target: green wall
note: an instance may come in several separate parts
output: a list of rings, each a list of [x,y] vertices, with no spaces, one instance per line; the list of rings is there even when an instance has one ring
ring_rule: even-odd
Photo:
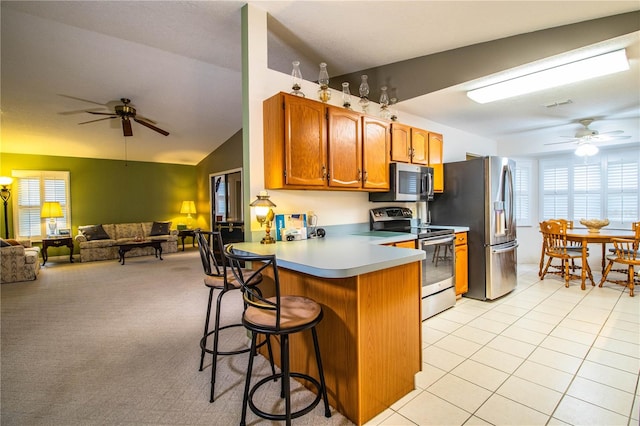
[[[198,223],[204,229],[210,229],[210,211],[209,180],[209,175],[224,171],[242,167],[242,131],[241,129],[223,144],[201,161],[197,166],[197,199]]]
[[[11,176],[12,170],[55,170],[70,172],[70,191],[72,230],[74,236],[77,232],[77,226],[105,223],[118,223],[163,220],[174,220],[173,228],[177,221],[185,219],[179,212],[182,200],[196,200],[196,166],[190,166],[159,163],[48,156],[1,153],[0,158],[0,176]],[[9,208],[9,229],[12,237],[12,208],[10,199]]]

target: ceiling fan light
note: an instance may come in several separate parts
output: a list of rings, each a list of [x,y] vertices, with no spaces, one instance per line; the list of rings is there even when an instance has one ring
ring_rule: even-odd
[[[590,143],[582,143],[576,148],[575,153],[575,155],[582,157],[587,156],[591,156],[596,155],[599,151],[598,147]]]
[[[630,69],[625,49],[615,51],[543,70],[472,90],[467,92],[467,96],[474,101],[482,104],[543,90],[593,78]]]

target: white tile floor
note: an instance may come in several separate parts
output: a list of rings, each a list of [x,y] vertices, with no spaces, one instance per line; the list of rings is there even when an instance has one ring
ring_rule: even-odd
[[[627,288],[607,283],[604,288],[592,287],[587,282],[587,289],[582,291],[578,282],[572,281],[570,289],[565,287],[559,276],[548,276],[541,282],[537,275],[537,265],[519,265],[518,287],[511,294],[492,302],[483,302],[462,297],[453,308],[423,322],[423,369],[416,377],[416,389],[372,420],[366,425],[584,425],[639,425],[640,331],[640,295],[631,298]]]

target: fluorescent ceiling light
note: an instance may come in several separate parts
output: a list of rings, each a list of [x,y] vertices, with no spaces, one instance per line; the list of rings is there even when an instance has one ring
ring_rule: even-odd
[[[599,151],[598,147],[590,143],[586,142],[584,143],[580,143],[578,147],[577,147],[575,151],[575,155],[583,157],[586,156],[591,156],[596,155]]]
[[[538,91],[614,73],[630,69],[624,48],[613,52],[573,62],[511,79],[467,92],[467,96],[473,100],[482,104]]]

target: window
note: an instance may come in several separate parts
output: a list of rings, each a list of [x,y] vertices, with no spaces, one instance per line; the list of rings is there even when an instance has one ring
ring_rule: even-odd
[[[17,238],[38,240],[47,236],[47,222],[49,218],[41,217],[41,206],[46,201],[58,201],[62,207],[63,217],[54,219],[58,228],[69,228],[71,223],[69,199],[69,179],[70,173],[65,171],[45,171],[21,170],[12,172],[12,176],[17,180],[17,195],[13,200],[14,222],[14,234]]]
[[[531,162],[524,160],[516,160],[515,177],[515,186],[514,190],[515,194],[515,206],[516,224],[519,226],[530,226],[531,224],[530,208],[531,192]]]
[[[577,158],[573,154],[540,160],[540,206],[541,220],[553,218],[565,218],[578,222],[583,218],[608,218],[612,227],[627,228],[640,217],[640,199],[638,195],[640,187],[640,151],[636,149],[627,150],[603,151],[598,157]]]

